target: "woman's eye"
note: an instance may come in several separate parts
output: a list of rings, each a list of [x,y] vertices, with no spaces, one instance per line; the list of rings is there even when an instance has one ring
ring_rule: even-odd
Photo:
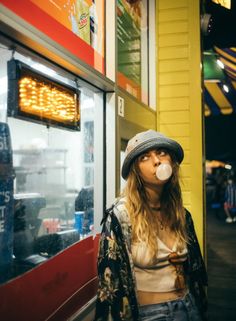
[[[142,161],[144,161],[148,159],[149,158],[147,154],[143,155],[140,157],[141,162]]]
[[[167,153],[164,151],[159,151],[158,153],[158,157],[159,156],[161,157],[166,156]]]

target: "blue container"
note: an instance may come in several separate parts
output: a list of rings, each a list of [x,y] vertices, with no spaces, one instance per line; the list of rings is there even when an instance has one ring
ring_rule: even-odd
[[[13,177],[0,177],[0,266],[7,265],[12,262],[13,252],[13,195]]]
[[[84,218],[84,211],[76,211],[75,214],[75,222],[74,226],[77,231],[81,234],[85,233],[84,232],[83,228]]]
[[[10,266],[12,262],[13,258],[13,217],[14,213],[13,200],[13,179],[14,181],[12,158],[12,149],[11,144],[10,133],[8,125],[0,122],[0,282],[8,279],[7,274],[10,273]]]

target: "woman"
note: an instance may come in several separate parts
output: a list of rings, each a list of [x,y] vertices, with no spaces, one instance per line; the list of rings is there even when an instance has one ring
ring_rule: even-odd
[[[236,222],[235,210],[236,208],[236,183],[235,174],[228,179],[225,191],[225,195],[224,210],[227,217],[226,219],[226,223],[231,223]]]
[[[182,147],[175,141],[153,130],[139,133],[128,142],[122,170],[122,177],[128,181],[122,195],[106,213],[103,222],[98,259],[98,277],[99,281],[95,320],[131,320],[136,321],[141,320],[156,321],[154,320],[197,321],[205,320],[206,302],[204,287],[208,283],[205,268],[190,213],[183,207],[179,179],[179,165],[182,161],[184,156]]]

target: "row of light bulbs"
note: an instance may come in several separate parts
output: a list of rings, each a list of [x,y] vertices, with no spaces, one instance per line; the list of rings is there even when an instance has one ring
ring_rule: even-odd
[[[42,116],[50,117],[57,120],[78,121],[78,119],[75,119],[77,114],[77,95],[74,93],[69,93],[69,92],[59,88],[52,84],[47,84],[40,80],[37,80],[29,76],[25,76],[19,80],[19,103],[21,110],[30,113]]]

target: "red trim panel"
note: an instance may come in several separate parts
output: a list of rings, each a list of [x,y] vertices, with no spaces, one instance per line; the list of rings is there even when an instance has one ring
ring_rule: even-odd
[[[43,321],[53,315],[52,320],[65,321],[65,315],[71,315],[96,295],[96,277],[97,273],[96,266],[98,242],[98,236],[93,240],[92,236],[79,242],[30,271],[0,287],[0,296],[1,300],[0,309],[1,320],[10,321],[16,320],[21,321]],[[55,314],[57,319],[53,318]]]
[[[49,321],[64,321],[68,319],[68,316],[71,316],[77,312],[82,307],[87,303],[95,296],[97,289],[97,278],[96,278],[92,280],[82,288],[70,298],[56,311],[46,320]]]

